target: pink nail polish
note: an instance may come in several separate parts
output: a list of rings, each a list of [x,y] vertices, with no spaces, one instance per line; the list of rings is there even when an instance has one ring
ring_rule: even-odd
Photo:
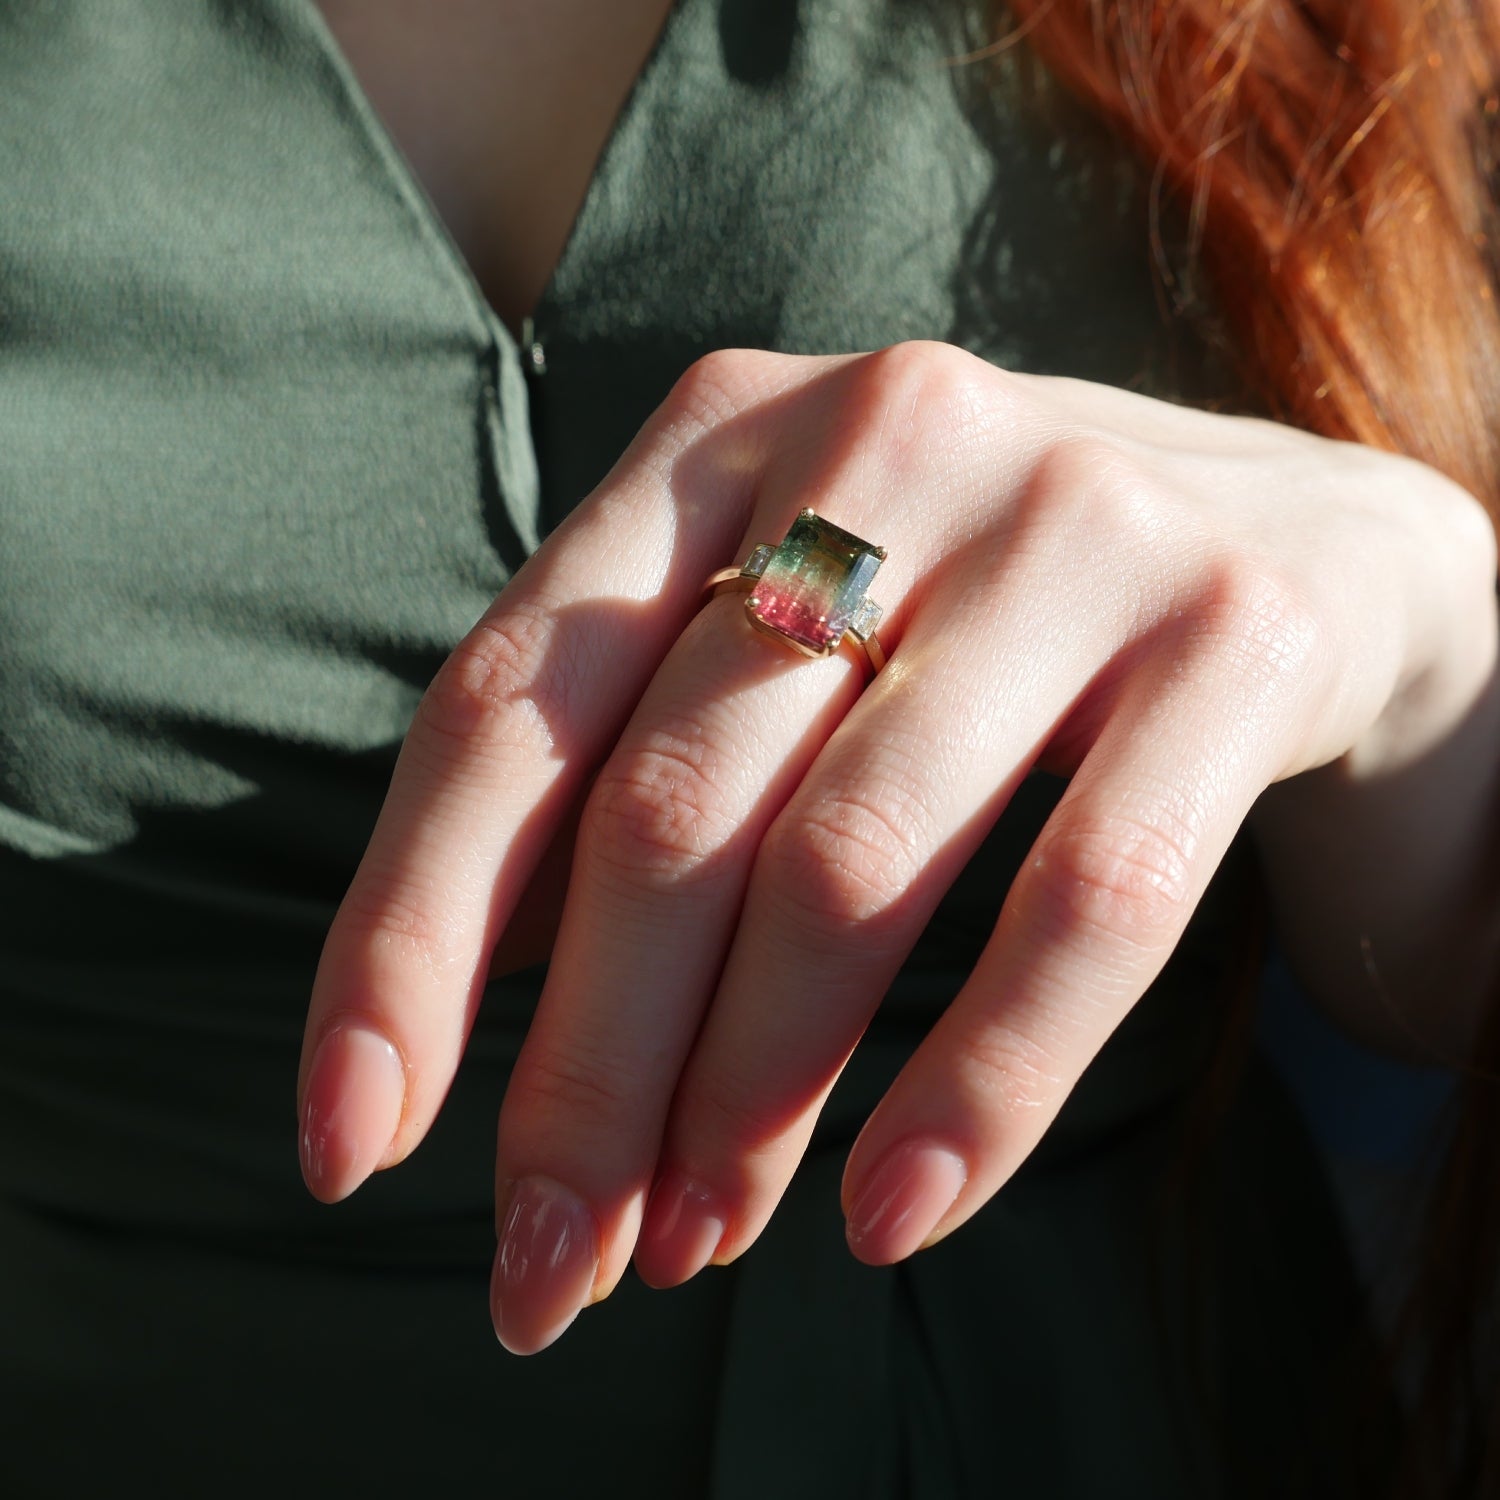
[[[902,1259],[917,1250],[956,1201],[968,1178],[966,1163],[953,1152],[930,1142],[906,1141],[893,1148],[883,1157],[854,1199],[848,1218],[846,1233],[850,1247],[863,1262],[876,1265],[889,1264]]]
[[[716,1253],[727,1226],[727,1216],[713,1192],[672,1168],[660,1179],[652,1193],[635,1256],[636,1271],[648,1285],[660,1289],[679,1285],[698,1273]]]
[[[366,1023],[347,1021],[335,1025],[321,1040],[311,1065],[304,1095],[300,1148],[303,1176],[312,1195],[329,1204],[347,1197],[375,1170],[392,1142],[403,1113],[406,1081],[402,1058],[388,1038]]]
[[[491,1309],[497,1338],[511,1353],[532,1354],[555,1342],[590,1299],[600,1263],[598,1230],[591,1210],[574,1194],[550,1178],[532,1174],[516,1181],[500,1229],[500,1240],[491,1277]]]

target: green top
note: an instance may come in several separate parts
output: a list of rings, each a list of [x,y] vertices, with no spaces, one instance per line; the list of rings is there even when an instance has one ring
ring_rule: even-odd
[[[494,1117],[538,988],[535,974],[494,986],[443,1117],[413,1160],[331,1211],[309,1200],[297,1174],[291,1092],[306,1000],[321,940],[374,819],[403,732],[426,680],[539,537],[599,479],[686,365],[714,346],[845,352],[916,336],[950,339],[1007,364],[1180,394],[1208,389],[1199,348],[1161,320],[1148,269],[1140,177],[1081,117],[943,60],[966,45],[946,0],[680,0],[615,128],[524,351],[495,318],[307,0],[13,0],[0,6],[0,1071],[0,1483],[7,1493],[90,1493],[138,1473],[159,1493],[536,1494],[744,1497],[1193,1496],[1282,1493],[1339,1334],[1357,1315],[1325,1195],[1280,1095],[1253,1069],[1191,1198],[1162,1196],[1224,1008],[1213,1002],[1237,899],[1223,881],[1158,987],[1105,1051],[1035,1159],[985,1211],[941,1246],[884,1271],[858,1266],[844,1248],[837,1182],[853,1135],[971,962],[1055,789],[1033,780],[935,920],[830,1101],[804,1167],[761,1241],[734,1267],[657,1294],[632,1276],[549,1352],[522,1362],[496,1348],[486,1318]]]

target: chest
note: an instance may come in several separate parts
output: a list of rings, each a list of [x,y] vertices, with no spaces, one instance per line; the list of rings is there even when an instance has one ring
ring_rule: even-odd
[[[543,293],[559,259],[610,131],[672,8],[672,0],[451,0],[439,6],[413,6],[406,0],[315,0],[323,17],[374,109],[412,167],[497,313],[515,332]]]

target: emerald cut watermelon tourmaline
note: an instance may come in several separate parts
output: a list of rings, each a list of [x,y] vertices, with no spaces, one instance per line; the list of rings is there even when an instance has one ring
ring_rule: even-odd
[[[865,606],[865,594],[886,552],[813,514],[805,509],[797,518],[781,543],[772,551],[746,604],[753,623],[811,655],[830,655],[853,624],[870,620],[873,607]]]

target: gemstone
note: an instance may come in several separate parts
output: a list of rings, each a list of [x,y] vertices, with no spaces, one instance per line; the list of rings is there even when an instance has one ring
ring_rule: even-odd
[[[861,641],[868,639],[873,632],[883,612],[881,606],[870,599],[866,598],[855,612],[848,626],[848,631]]]
[[[831,655],[860,611],[868,587],[885,556],[885,552],[805,509],[773,552],[746,604],[752,622],[809,655]]]

